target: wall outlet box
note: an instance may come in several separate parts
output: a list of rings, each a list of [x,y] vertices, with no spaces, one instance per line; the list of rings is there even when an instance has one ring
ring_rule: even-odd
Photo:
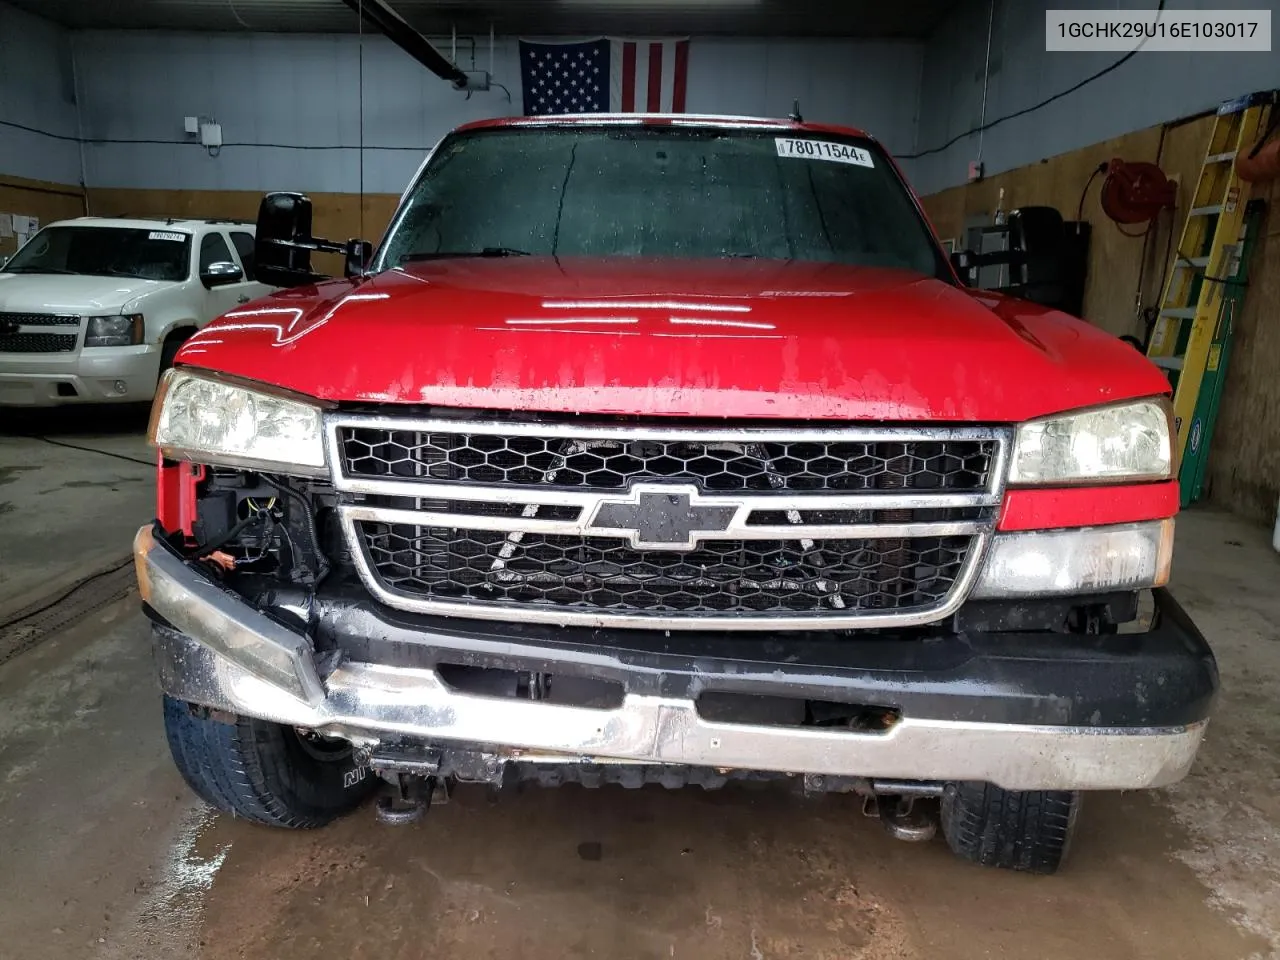
[[[983,165],[981,161],[970,161],[968,165],[967,176],[967,182],[972,183],[982,179],[984,171]]]
[[[184,130],[186,134],[195,135],[199,133],[200,126],[198,117],[194,116],[186,116],[184,119]]]
[[[205,123],[200,125],[200,140],[202,145],[208,147],[222,147],[222,129],[220,124],[214,123]]]

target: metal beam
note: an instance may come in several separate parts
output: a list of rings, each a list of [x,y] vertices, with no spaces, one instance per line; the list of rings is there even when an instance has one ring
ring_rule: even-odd
[[[436,75],[457,84],[466,84],[466,74],[435,49],[425,36],[410,25],[383,0],[343,0],[344,3],[416,60]]]

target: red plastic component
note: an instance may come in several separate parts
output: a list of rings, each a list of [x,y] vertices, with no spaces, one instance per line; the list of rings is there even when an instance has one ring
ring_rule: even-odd
[[[158,465],[157,488],[157,518],[165,531],[181,531],[187,539],[194,539],[193,525],[197,517],[197,491],[199,483],[204,480],[206,473],[205,466],[182,462],[167,462],[160,455]]]
[[[1041,489],[1014,489],[1006,493],[998,526],[1000,531],[1015,531],[1090,526],[1134,522],[1171,517],[1179,511],[1178,481],[1167,482],[1103,487],[1084,487]]]
[[[284,291],[216,321],[186,342],[178,362],[265,382],[325,400],[492,409],[643,415],[855,421],[1015,422],[1074,408],[1168,392],[1167,379],[1138,352],[1092,325],[1044,307],[895,270],[788,261],[520,257],[509,259],[428,261],[389,271],[360,284],[338,281]]]
[[[1177,186],[1156,164],[1139,161],[1127,161],[1117,158],[1109,162],[1100,197],[1103,211],[1111,219],[1122,224],[1135,224],[1146,223],[1154,219],[1162,209],[1175,207]]]

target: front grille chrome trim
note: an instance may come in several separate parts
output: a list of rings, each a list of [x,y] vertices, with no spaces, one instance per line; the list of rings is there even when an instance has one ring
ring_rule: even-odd
[[[499,605],[476,602],[431,600],[389,587],[376,576],[353,510],[344,508],[340,513],[341,526],[362,583],[378,601],[396,609],[414,613],[506,622],[515,621],[595,628],[621,628],[728,631],[776,631],[841,630],[920,626],[941,620],[955,613],[965,601],[987,552],[991,534],[985,532],[975,534],[963,564],[946,599],[941,603],[882,613],[838,612],[819,614],[786,613],[751,616],[595,613],[529,603]],[[791,536],[796,537],[796,528],[791,528]],[[513,519],[506,517],[509,528]]]
[[[565,490],[513,484],[454,483],[424,480],[385,480],[335,476],[335,486],[340,491],[367,495],[576,507],[584,509],[593,508],[603,496],[619,496],[623,491]],[[840,494],[803,493],[763,493],[713,492],[704,495],[719,502],[742,503],[755,510],[903,510],[994,506],[1000,503],[1000,495],[992,493],[862,493]],[[663,481],[644,481],[645,486],[659,486]],[[689,485],[676,483],[669,485],[683,490]]]
[[[736,516],[723,531],[696,531],[696,541],[736,540],[863,539],[972,535],[988,531],[992,527],[989,520],[900,523],[748,525],[746,521],[752,508],[739,504]],[[357,521],[457,529],[531,533],[617,539],[628,535],[624,532],[589,526],[590,518],[585,512],[577,520],[557,520],[532,517],[490,516],[340,504],[339,512],[343,518]],[[753,508],[777,510],[772,503]],[[678,548],[663,545],[664,551]],[[875,503],[875,509],[887,509]]]

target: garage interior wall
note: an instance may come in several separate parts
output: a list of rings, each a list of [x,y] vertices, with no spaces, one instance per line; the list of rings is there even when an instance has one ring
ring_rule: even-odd
[[[359,40],[350,35],[217,34],[208,35],[86,30],[73,36],[80,75],[90,200],[96,213],[163,213],[253,217],[261,191],[282,189],[307,190],[316,202],[317,228],[341,236],[359,236],[360,128]],[[785,116],[796,97],[814,116],[874,126],[893,149],[909,149],[914,135],[921,43],[806,40],[735,40],[692,38],[687,102],[690,112]],[[518,47],[515,38],[499,38],[494,49],[494,76],[511,90],[512,103],[499,88],[466,98],[379,35],[364,37],[364,234],[376,239],[426,151],[454,126],[471,120],[521,113]],[[214,156],[182,135],[182,119],[188,114],[219,122],[227,145]],[[476,38],[476,67],[489,67],[488,38]],[[459,38],[459,61],[470,69],[472,37]],[[99,142],[112,140],[178,141],[138,144]]]
[[[1212,125],[1211,112],[1221,101],[1280,84],[1280,51],[1242,55],[1143,52],[1075,94],[913,162],[912,175],[940,237],[962,239],[967,226],[1022,205],[1050,205],[1075,220],[1086,182],[1094,169],[1114,157],[1155,162],[1180,182],[1178,207],[1160,218],[1147,241],[1125,237],[1102,213],[1097,200],[1100,177],[1085,197],[1082,218],[1093,226],[1084,309],[1085,318],[1114,334],[1144,334],[1139,306],[1158,303],[1169,238],[1180,235]],[[1270,209],[1280,198],[1280,183],[1254,188],[1269,206],[1251,266],[1253,281],[1236,329],[1231,365],[1209,460],[1209,499],[1236,512],[1269,523],[1275,518],[1280,480],[1280,330],[1274,316],[1280,300],[1280,220]],[[1044,54],[1044,29],[1047,0],[995,0],[986,116],[987,122],[1032,105],[1116,62],[1116,53]],[[939,28],[925,48],[917,152],[939,145],[980,124],[989,6],[987,0],[965,0]],[[968,162],[982,157],[986,179],[965,185]],[[1168,8],[1192,9],[1222,5],[1169,1]],[[1095,0],[1071,6],[1114,10],[1115,4]]]
[[[69,139],[60,140],[10,127],[0,128],[0,212],[38,217],[42,222],[84,213],[79,147],[77,143],[77,106],[75,102],[70,39],[66,31],[48,22],[0,3],[0,120],[42,129]],[[0,236],[0,256],[15,251],[15,238]]]

